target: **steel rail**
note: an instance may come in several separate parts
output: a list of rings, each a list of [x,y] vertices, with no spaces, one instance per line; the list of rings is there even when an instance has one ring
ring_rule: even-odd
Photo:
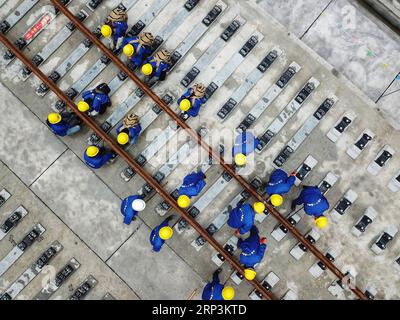
[[[222,246],[192,217],[185,211],[178,206],[177,203],[171,195],[163,189],[159,183],[154,179],[125,151],[109,136],[108,136],[94,120],[87,115],[80,112],[74,102],[67,97],[65,93],[50,80],[47,76],[42,73],[40,69],[36,66],[1,33],[0,34],[0,40],[6,47],[12,51],[19,60],[31,69],[33,73],[55,93],[60,100],[64,101],[69,108],[87,125],[110,146],[112,150],[116,153],[130,166],[158,193],[197,231],[201,235],[239,272],[244,275],[244,269],[236,259],[229,255]],[[255,280],[249,282],[268,300],[277,300],[274,296],[263,287],[259,281]]]
[[[163,102],[161,98],[145,84],[115,55],[97,38],[86,28],[84,24],[77,19],[68,9],[57,0],[50,0],[54,5],[59,8],[62,13],[87,37],[122,71],[148,96],[167,114],[181,127],[204,149],[205,149],[212,158],[219,162],[226,172],[233,177],[257,200],[264,203],[271,214],[295,236],[314,256],[324,263],[331,272],[342,281],[347,279],[345,275],[319,250],[313,245],[293,226],[264,198],[256,192],[250,184],[242,177],[236,173],[234,167],[226,163],[224,159],[203,140],[200,135],[181,119],[167,104]],[[351,284],[350,289],[354,292],[356,296],[362,300],[367,300],[366,295],[357,287]]]

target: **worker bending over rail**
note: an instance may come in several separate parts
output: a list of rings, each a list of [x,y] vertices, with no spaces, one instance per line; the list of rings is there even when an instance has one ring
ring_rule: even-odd
[[[206,185],[205,181],[206,177],[204,173],[198,168],[198,172],[194,172],[188,175],[184,178],[182,186],[178,189],[179,197],[177,201],[178,205],[182,208],[186,208],[189,207],[191,198],[200,194],[200,193]]]
[[[174,216],[172,215],[168,217],[162,222],[162,223],[152,230],[150,237],[150,242],[153,247],[153,251],[158,253],[161,249],[166,240],[170,239],[171,238],[173,234],[173,230],[169,225],[170,220],[172,220]]]
[[[139,121],[139,117],[134,114],[130,114],[123,119],[123,123],[116,129],[117,136],[117,140],[120,145],[123,146],[129,143],[132,144],[136,144],[142,129]]]
[[[265,209],[265,205],[261,202],[254,202],[253,207],[249,204],[244,204],[244,200],[242,200],[237,204],[236,208],[230,210],[229,217],[227,224],[232,228],[236,228],[236,235],[244,234],[251,230],[254,223],[255,212],[259,214],[263,213]]]
[[[61,137],[70,136],[80,131],[81,127],[81,121],[75,114],[68,112],[64,112],[60,114],[58,113],[50,113],[47,118],[46,122],[49,127],[53,133]]]
[[[107,108],[111,106],[111,101],[109,97],[111,90],[109,86],[105,83],[100,83],[95,89],[86,91],[82,95],[82,100],[78,102],[78,108],[80,112],[84,113],[88,113],[89,116],[95,116],[104,114]]]
[[[146,59],[145,64],[142,66],[141,71],[144,76],[144,81],[148,86],[152,86],[154,84],[159,81],[164,81],[169,70],[171,66],[171,54],[167,49],[162,49],[152,56]]]
[[[128,66],[133,72],[136,68],[140,68],[144,63],[147,58],[151,55],[152,51],[152,46],[154,42],[154,36],[150,33],[142,33],[141,35],[132,37],[125,37],[122,44],[123,48],[123,52],[125,56],[129,59]]]
[[[86,149],[86,150],[84,154],[84,159],[86,164],[90,167],[94,169],[98,169],[102,167],[106,164],[110,162],[115,159],[116,155],[114,152],[106,150],[104,147],[90,146]]]
[[[101,28],[101,34],[106,38],[110,39],[110,49],[115,51],[119,50],[122,44],[125,35],[128,29],[128,22],[127,24],[128,18],[127,13],[123,10],[119,8],[115,8],[110,14],[106,20],[105,24]]]
[[[206,100],[205,96],[206,88],[203,84],[199,83],[193,86],[193,87],[188,89],[177,101],[178,105],[182,111],[181,117],[186,120],[189,116],[194,117],[198,116],[201,106],[205,104]]]
[[[142,197],[142,196],[137,195],[133,195],[124,199],[121,204],[121,212],[124,217],[124,224],[129,225],[130,225],[132,221],[136,220],[136,215],[137,217],[138,213],[144,210],[146,206],[146,204]]]
[[[280,169],[276,169],[271,175],[268,183],[266,188],[266,192],[270,197],[270,201],[273,206],[278,207],[283,204],[283,198],[282,196],[290,191],[296,180],[296,172],[293,172],[288,176],[286,172]]]
[[[232,150],[232,156],[234,157],[234,161],[236,165],[236,166],[241,167],[245,166],[247,162],[247,156],[253,152],[257,147],[260,142],[258,138],[254,138],[256,137],[250,132],[245,131],[240,134],[240,135],[236,137],[233,149]]]
[[[324,211],[329,210],[329,203],[321,191],[317,186],[304,186],[302,191],[297,199],[293,200],[291,207],[292,210],[295,210],[297,205],[304,205],[304,210],[307,215],[313,216],[316,226],[321,229],[327,227],[328,223],[328,219],[324,215]]]
[[[213,273],[213,278],[212,282],[207,283],[203,290],[202,296],[202,300],[231,300],[234,298],[235,292],[234,288],[229,286],[225,286],[221,284],[219,279],[219,275],[222,271],[221,267]]]

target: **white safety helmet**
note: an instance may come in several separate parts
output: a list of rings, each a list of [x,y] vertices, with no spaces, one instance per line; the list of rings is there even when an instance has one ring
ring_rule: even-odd
[[[139,212],[144,210],[146,206],[146,204],[144,200],[140,199],[135,199],[132,203],[132,209],[136,211],[140,211]]]

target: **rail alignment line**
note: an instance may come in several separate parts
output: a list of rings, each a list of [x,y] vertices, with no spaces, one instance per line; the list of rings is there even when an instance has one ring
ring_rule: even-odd
[[[348,278],[319,250],[313,245],[294,227],[272,206],[271,206],[267,200],[257,193],[245,179],[236,173],[234,167],[226,163],[223,158],[206,143],[196,131],[183,121],[179,117],[168,105],[164,103],[160,97],[155,94],[148,86],[141,82],[139,78],[116,56],[98,39],[88,29],[64,6],[57,0],[50,0],[69,20],[73,22],[78,29],[86,36],[122,71],[147,95],[167,114],[195,140],[202,148],[206,150],[213,159],[219,162],[226,172],[233,177],[257,200],[264,203],[269,212],[283,225],[317,258],[324,263],[326,267],[342,281],[347,282]],[[349,287],[360,300],[367,300],[366,296],[356,285],[352,284]],[[176,207],[174,202],[174,209]]]
[[[143,178],[155,190],[185,219],[189,222],[191,226],[209,242],[237,271],[244,275],[244,269],[238,261],[229,255],[219,243],[211,236],[207,232],[203,227],[185,211],[179,207],[174,199],[142,168],[137,164],[135,160],[114,141],[111,137],[107,135],[95,121],[87,115],[80,112],[74,102],[67,97],[66,94],[41,72],[41,70],[37,67],[0,32],[0,40],[6,47],[12,51],[19,60],[31,69],[33,73],[55,93],[60,100],[64,101],[69,108],[87,125],[110,146],[112,150],[116,153]],[[275,296],[266,290],[258,280],[252,280],[254,281],[249,281],[257,290],[261,292],[265,299],[270,300],[277,300]]]

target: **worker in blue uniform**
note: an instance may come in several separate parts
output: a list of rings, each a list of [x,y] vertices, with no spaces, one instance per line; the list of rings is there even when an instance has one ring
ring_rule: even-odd
[[[232,151],[232,155],[234,158],[235,164],[240,167],[245,166],[247,161],[247,156],[253,152],[257,147],[260,142],[259,139],[254,136],[252,132],[245,131],[240,134],[240,135],[236,137],[234,145]]]
[[[84,159],[86,164],[90,167],[96,169],[98,169],[110,162],[117,156],[114,152],[106,150],[104,147],[90,146],[86,149],[86,150],[84,154]]]
[[[99,84],[94,90],[90,90],[86,91],[82,94],[82,100],[78,102],[77,106],[80,112],[87,113],[91,116],[96,116],[99,114],[104,114],[107,108],[111,106],[111,101],[109,97],[111,90],[109,86],[104,83]]]
[[[152,56],[146,59],[145,63],[141,69],[142,74],[145,76],[144,80],[147,85],[150,86],[159,81],[164,81],[169,70],[171,66],[171,54],[168,50],[162,49]]]
[[[231,300],[234,298],[235,292],[233,288],[229,286],[225,286],[221,284],[219,279],[219,275],[222,271],[221,267],[213,273],[213,278],[212,282],[207,283],[203,290],[202,296],[202,300]]]
[[[259,233],[257,227],[253,226],[250,231],[250,235],[246,240],[238,239],[238,246],[242,251],[240,257],[240,263],[244,265],[245,271],[245,277],[250,281],[254,279],[256,275],[256,271],[254,269],[255,265],[261,262],[264,256],[267,247],[266,242],[266,238],[260,238]]]
[[[74,113],[65,112],[60,114],[58,113],[50,113],[47,118],[46,122],[49,127],[53,133],[57,135],[62,137],[66,136],[70,136],[80,131],[81,127],[81,121]]]
[[[132,37],[128,37],[124,39],[122,45],[124,54],[128,57],[129,61],[128,66],[133,72],[137,68],[141,67],[144,63],[147,58],[151,55],[152,51],[152,46],[154,42],[154,36],[150,33],[142,33],[141,35]]]
[[[139,117],[134,114],[130,114],[124,118],[122,124],[116,128],[117,135],[117,140],[120,145],[125,145],[129,142],[131,144],[136,144],[141,132],[142,128],[139,121]]]
[[[251,230],[251,229],[254,224],[255,211],[259,214],[263,213],[265,209],[265,205],[261,202],[257,202],[253,204],[253,208],[250,204],[244,204],[244,202],[240,201],[235,208],[231,210],[229,214],[229,218],[227,224],[232,228],[238,229],[236,233],[238,235],[244,234]]]
[[[119,8],[115,8],[111,13],[106,20],[106,24],[102,26],[101,31],[102,35],[107,38],[111,38],[110,45],[111,50],[118,51],[122,44],[125,35],[128,29],[128,22],[127,24],[128,17],[126,11]]]
[[[173,234],[173,230],[169,225],[170,220],[172,220],[174,216],[173,215],[168,217],[163,221],[163,222],[152,230],[150,237],[150,242],[153,247],[153,251],[158,253],[161,249],[166,240],[170,239],[171,238]]]
[[[304,186],[303,189],[298,198],[292,201],[291,209],[295,210],[296,206],[304,204],[304,210],[307,215],[313,216],[315,220],[315,224],[322,229],[326,227],[328,223],[328,219],[324,215],[324,211],[328,210],[330,205],[328,201],[317,186]]]
[[[196,117],[199,113],[201,106],[205,104],[206,100],[205,96],[206,88],[203,84],[199,83],[190,88],[178,99],[177,103],[183,113],[182,113],[181,117],[186,120],[189,116]]]
[[[144,210],[146,206],[146,204],[142,196],[138,195],[133,195],[124,199],[121,204],[121,212],[124,217],[124,224],[130,225],[132,221],[136,220],[136,215],[137,217],[138,213]]]
[[[296,180],[296,172],[293,172],[288,176],[286,172],[280,169],[276,169],[271,175],[268,183],[266,187],[266,192],[270,197],[270,201],[275,208],[283,204],[283,198],[282,196],[290,191]]]
[[[198,195],[203,189],[206,185],[205,181],[206,177],[204,173],[200,170],[197,172],[193,172],[189,174],[185,177],[181,186],[178,191],[179,192],[178,205],[182,208],[187,208],[190,204],[190,199],[193,197]]]

